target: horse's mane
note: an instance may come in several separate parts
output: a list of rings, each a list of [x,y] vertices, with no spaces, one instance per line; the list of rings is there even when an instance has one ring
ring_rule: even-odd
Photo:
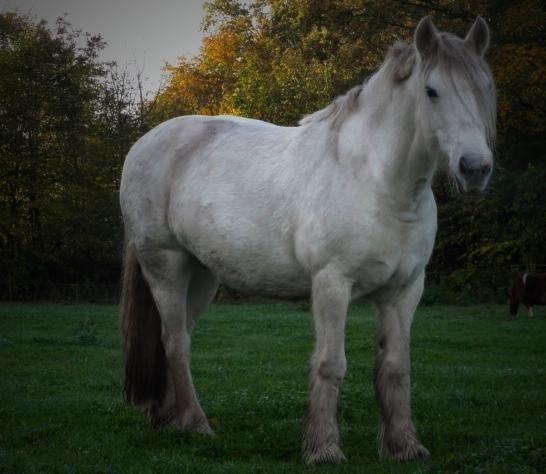
[[[486,128],[487,137],[490,145],[494,144],[496,133],[496,102],[493,78],[488,65],[483,58],[471,52],[461,38],[448,33],[440,33],[436,46],[425,59],[421,68],[421,73],[426,78],[435,67],[443,69],[450,79],[454,73],[463,78],[470,86],[478,105],[479,110]],[[367,79],[364,83],[352,88],[345,94],[338,97],[326,107],[302,118],[298,124],[303,125],[325,121],[329,122],[332,130],[337,131],[346,118],[358,108],[360,95],[366,89]],[[417,53],[415,47],[402,42],[397,42],[388,51],[384,62],[380,70],[384,71],[386,79],[385,87],[395,87],[402,83],[412,75],[417,61]],[[455,91],[459,94],[456,83],[451,79]],[[484,72],[489,81],[483,81]]]
[[[345,118],[357,108],[359,96],[364,86],[363,83],[352,88],[345,94],[338,97],[326,107],[306,116],[299,121],[299,125],[303,125],[327,120],[330,122],[333,129],[338,130]]]
[[[344,94],[338,97],[326,107],[306,116],[299,121],[299,125],[304,125],[328,120],[333,130],[338,130],[342,123],[351,113],[357,109],[360,95],[367,85],[367,79],[364,83],[357,85]],[[401,42],[398,42],[389,49],[382,69],[387,67],[390,71],[387,74],[391,76],[394,82],[402,82],[410,76],[415,62],[415,56],[413,47]]]

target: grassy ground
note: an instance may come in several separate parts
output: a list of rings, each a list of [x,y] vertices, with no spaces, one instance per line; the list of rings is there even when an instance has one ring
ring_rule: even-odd
[[[378,414],[371,381],[374,347],[375,313],[367,306],[352,306],[347,329],[348,373],[342,390],[340,417],[343,445],[348,462],[341,466],[305,467],[300,460],[301,439],[306,410],[307,367],[313,341],[310,316],[291,304],[214,305],[196,328],[193,341],[194,378],[202,404],[218,436],[214,440],[180,433],[172,429],[156,433],[145,424],[141,413],[121,403],[121,362],[118,333],[117,309],[111,306],[57,305],[0,305],[0,472],[127,472],[258,473],[287,472],[404,472],[546,472],[546,310],[539,308],[534,319],[508,317],[506,308],[495,306],[455,307],[434,306],[419,309],[414,325],[412,340],[414,420],[423,442],[433,455],[431,461],[402,464],[378,460],[376,440]]]

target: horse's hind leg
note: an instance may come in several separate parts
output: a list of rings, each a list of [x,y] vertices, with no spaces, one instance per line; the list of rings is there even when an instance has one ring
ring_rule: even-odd
[[[187,308],[187,327],[190,334],[197,321],[202,314],[213,299],[218,289],[219,285],[218,279],[215,276],[209,269],[201,265],[199,262],[195,261],[193,267],[190,284],[188,289]]]
[[[199,402],[193,384],[190,366],[190,334],[188,328],[188,294],[192,273],[193,257],[185,251],[155,250],[141,250],[138,255],[160,315],[162,326],[162,340],[169,369],[167,392],[161,405],[150,408],[149,417],[156,426],[166,424],[174,418],[176,424],[183,429],[204,433],[213,434]]]
[[[190,335],[197,321],[202,314],[213,299],[217,291],[219,284],[217,279],[208,268],[204,267],[196,259],[192,259],[190,281],[187,293],[187,302],[186,327]],[[150,406],[147,414],[150,422],[154,427],[163,427],[177,422],[177,410],[175,389],[171,371],[169,371],[166,386],[165,395],[161,403]]]
[[[378,337],[378,349],[375,370],[375,388],[381,411],[380,434],[380,455],[402,461],[406,461],[428,457],[429,453],[418,440],[411,416],[410,385],[410,361],[409,356],[410,328],[414,313],[423,291],[424,273],[418,280],[393,302],[378,304],[380,315]]]
[[[197,321],[202,314],[213,299],[218,289],[219,283],[216,277],[205,267],[196,261],[192,268],[191,277],[187,297],[187,305],[186,326],[187,330],[190,335]],[[148,413],[148,419],[154,427],[162,427],[171,424],[176,421],[177,410],[176,405],[176,398],[173,379],[169,370],[166,386],[165,394],[163,400],[158,404],[150,406]]]

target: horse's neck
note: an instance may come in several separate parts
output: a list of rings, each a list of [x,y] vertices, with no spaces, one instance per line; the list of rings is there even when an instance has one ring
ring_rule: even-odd
[[[360,110],[353,114],[340,129],[340,143],[343,148],[343,155],[347,157],[351,166],[358,170],[363,181],[372,182],[375,190],[398,206],[417,201],[423,196],[429,198],[430,188],[437,162],[425,149],[425,141],[419,131],[416,121],[415,77],[410,78],[404,83],[398,85],[385,87],[386,81],[392,82],[392,78],[382,76],[386,73],[380,70],[368,83],[362,93]]]

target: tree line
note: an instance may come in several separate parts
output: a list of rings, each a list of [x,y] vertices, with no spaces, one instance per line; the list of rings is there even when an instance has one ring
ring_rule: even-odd
[[[451,183],[440,178],[434,186],[439,206],[439,230],[435,251],[429,267],[430,284],[449,296],[486,291],[498,296],[517,271],[546,264],[545,239],[546,127],[546,9],[541,1],[410,0],[253,0],[213,0],[206,2],[203,28],[206,34],[199,53],[165,67],[165,84],[150,98],[144,97],[140,80],[118,66],[98,60],[105,41],[100,37],[81,33],[61,18],[53,27],[12,12],[0,14],[0,176],[1,186],[0,231],[0,295],[10,299],[43,297],[49,283],[115,284],[118,280],[123,237],[117,197],[121,167],[128,148],[143,133],[165,119],[184,114],[237,114],[293,126],[302,116],[320,108],[371,74],[381,63],[388,46],[399,40],[411,41],[413,29],[420,18],[431,13],[441,29],[464,35],[477,13],[488,19],[492,32],[492,46],[488,56],[498,87],[498,138],[496,146],[496,170],[487,194],[471,200],[455,196]]]

